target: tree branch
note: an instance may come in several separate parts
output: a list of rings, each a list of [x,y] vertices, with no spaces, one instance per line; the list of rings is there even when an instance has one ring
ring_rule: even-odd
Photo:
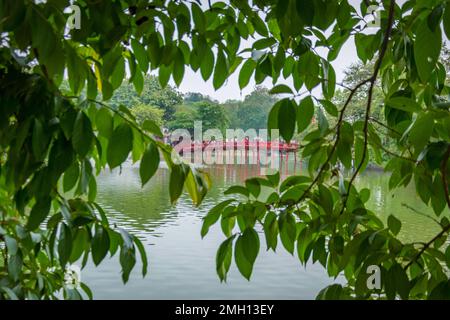
[[[441,177],[443,185],[444,192],[448,208],[450,208],[450,201],[448,184],[447,177],[447,167],[448,161],[450,157],[450,145],[448,145],[446,152],[443,157],[441,164]],[[413,263],[417,261],[422,254],[437,240],[443,236],[446,233],[450,231],[450,224],[446,225],[448,226],[443,227],[441,231],[429,241],[425,244],[415,257],[404,267],[404,270],[407,270]]]
[[[378,59],[375,65],[373,74],[369,81],[370,84],[368,92],[368,96],[365,117],[363,132],[364,132],[364,142],[363,153],[362,158],[350,180],[347,192],[341,212],[341,215],[345,209],[347,202],[348,196],[350,192],[351,188],[365,161],[367,155],[368,143],[368,131],[373,92],[374,87],[382,64],[382,62],[387,50],[390,36],[392,31],[396,3],[395,0],[391,0],[389,11],[388,21],[387,28],[385,32],[383,42],[380,51]]]
[[[354,87],[351,91],[342,109],[341,109],[339,118],[337,124],[336,140],[326,160],[320,169],[318,173],[313,181],[308,187],[298,201],[299,202],[305,199],[309,192],[315,185],[319,180],[325,169],[327,165],[330,161],[333,156],[338,144],[340,137],[340,131],[346,109],[350,103],[355,93],[364,85],[370,81],[370,79],[366,79]]]

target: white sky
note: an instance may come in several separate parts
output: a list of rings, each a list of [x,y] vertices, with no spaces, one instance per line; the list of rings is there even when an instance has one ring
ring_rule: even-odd
[[[238,100],[242,100],[255,89],[255,85],[254,77],[252,77],[247,87],[241,91],[238,84],[239,67],[227,80],[223,86],[217,90],[214,89],[212,82],[212,76],[206,83],[201,76],[200,71],[196,72],[189,68],[185,68],[185,75],[178,89],[181,93],[194,92],[199,92],[221,102],[232,99]],[[353,63],[359,60],[354,42],[354,38],[352,35],[342,47],[339,55],[332,63],[336,73],[337,82],[341,82],[344,76],[344,71]],[[360,0],[348,0],[349,4],[353,6],[360,15]],[[242,40],[240,50],[250,47],[254,41],[247,40]],[[270,88],[274,87],[270,78],[267,78],[261,85]],[[276,84],[284,83],[292,86],[292,81],[286,81],[281,75]],[[321,91],[320,86],[313,89],[313,94],[319,95]],[[370,28],[365,31],[371,33],[377,32],[377,28]],[[324,57],[326,57],[326,51],[318,49],[318,52]],[[207,7],[208,0],[201,0],[203,7]],[[397,4],[402,6],[406,0],[399,0]],[[177,87],[171,78],[169,83],[173,86]],[[331,33],[331,28],[325,32],[327,36]],[[367,15],[367,22],[374,19]],[[449,40],[444,40],[449,46],[450,44]],[[303,92],[304,88],[300,90]]]
[[[195,72],[189,68],[186,68],[183,80],[178,89],[183,93],[192,92],[199,92],[221,102],[231,99],[241,100],[247,95],[253,91],[255,87],[255,82],[253,76],[251,79],[247,87],[241,92],[238,83],[239,68],[231,75],[223,86],[216,91],[213,86],[212,81],[212,76],[206,83],[201,76],[200,71]],[[342,48],[338,57],[332,64],[336,72],[336,76],[338,83],[342,80],[344,75],[344,71],[349,65],[358,61],[356,50],[353,37],[351,37]],[[356,8],[358,12],[361,1],[355,0],[349,0],[349,3]],[[270,88],[272,87],[272,80],[268,78],[260,85]],[[246,41],[241,44],[241,49],[251,46],[252,42]],[[288,84],[291,82],[286,82],[281,75],[277,83],[284,83]],[[176,86],[171,78],[170,85]]]
[[[178,89],[183,93],[192,92],[199,92],[205,95],[207,95],[221,102],[231,99],[242,100],[245,96],[253,91],[255,87],[254,77],[252,77],[247,87],[241,91],[238,84],[239,68],[229,77],[224,85],[216,91],[213,86],[212,81],[212,77],[206,82],[201,78],[200,71],[196,72],[189,68],[186,68],[185,75],[183,80]],[[344,70],[352,63],[359,61],[352,37],[342,48],[339,56],[332,64],[336,72],[336,77],[338,82],[342,80],[344,75]],[[272,87],[272,79],[267,78],[261,85],[270,88]],[[281,75],[277,83],[287,83]],[[173,80],[171,79],[170,84],[175,86]]]

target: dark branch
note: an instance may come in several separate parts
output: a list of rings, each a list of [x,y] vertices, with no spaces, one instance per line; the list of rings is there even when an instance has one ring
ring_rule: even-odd
[[[372,103],[373,91],[382,63],[382,62],[387,50],[389,41],[391,34],[393,25],[395,9],[396,1],[392,0],[390,4],[388,22],[383,41],[380,51],[378,59],[375,65],[373,74],[369,81],[370,84],[368,92],[368,96],[365,117],[363,132],[364,132],[364,142],[363,153],[362,158],[350,180],[347,192],[347,195],[344,201],[344,204],[341,210],[341,215],[345,209],[347,201],[351,188],[365,161],[367,155],[368,143],[368,132],[370,115]]]
[[[441,175],[443,186],[445,196],[448,208],[450,208],[450,201],[448,184],[447,177],[447,171],[448,161],[450,157],[450,144],[448,146],[441,163]],[[438,234],[425,244],[415,257],[404,267],[405,270],[409,268],[413,263],[417,261],[422,254],[437,240],[439,239],[445,234],[450,231],[450,224],[446,225],[448,226],[443,227],[441,231]]]

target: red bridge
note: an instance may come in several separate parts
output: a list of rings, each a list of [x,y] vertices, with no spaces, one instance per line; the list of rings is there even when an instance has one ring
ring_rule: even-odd
[[[289,143],[283,142],[274,142],[254,141],[245,140],[241,141],[221,141],[197,142],[186,145],[186,143],[181,142],[174,147],[180,152],[183,151],[192,151],[197,150],[201,148],[202,151],[206,151],[221,150],[251,150],[255,151],[260,150],[275,150],[281,152],[293,152],[299,150],[299,144],[296,142]]]

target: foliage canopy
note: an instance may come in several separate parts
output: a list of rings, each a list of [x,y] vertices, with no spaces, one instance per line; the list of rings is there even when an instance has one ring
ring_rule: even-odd
[[[450,126],[447,74],[439,58],[444,39],[450,37],[450,2],[446,0],[409,0],[397,5],[396,0],[362,1],[359,10],[344,0],[267,0],[218,2],[146,1],[80,1],[81,29],[66,30],[68,0],[51,0],[41,3],[28,0],[0,0],[0,81],[1,223],[0,298],[56,298],[62,289],[65,298],[80,298],[80,291],[66,287],[63,278],[65,265],[81,258],[84,264],[90,257],[97,266],[109,254],[119,252],[123,281],[127,280],[135,264],[137,251],[143,256],[143,275],[147,266],[145,251],[137,238],[109,224],[107,215],[95,201],[96,188],[95,175],[104,168],[117,168],[131,155],[133,161],[141,160],[140,171],[143,185],[153,175],[161,153],[170,168],[170,197],[175,202],[185,187],[195,204],[200,204],[209,186],[209,177],[186,164],[175,162],[169,148],[156,139],[161,133],[157,125],[150,120],[139,126],[127,108],[108,106],[108,102],[127,74],[137,93],[141,95],[145,86],[145,74],[154,69],[163,88],[171,78],[179,86],[188,67],[199,72],[205,80],[211,78],[215,89],[221,87],[232,73],[239,69],[239,86],[244,88],[252,77],[258,85],[268,77],[274,82],[272,93],[288,95],[272,107],[268,121],[268,128],[279,128],[284,139],[289,141],[296,132],[307,130],[302,153],[308,160],[308,174],[280,180],[278,175],[247,180],[244,187],[227,191],[242,193],[243,201],[231,200],[219,204],[205,217],[202,235],[220,219],[226,239],[219,248],[216,259],[218,276],[224,281],[233,259],[242,275],[249,279],[260,248],[258,229],[263,229],[268,249],[276,249],[279,240],[288,253],[296,251],[301,263],[311,260],[321,263],[332,278],[342,273],[348,281],[344,286],[336,284],[321,291],[318,298],[448,298],[450,294],[448,274],[450,251],[446,244],[450,223],[442,213],[450,204],[449,190]],[[379,126],[391,132],[396,149],[385,169],[391,172],[390,188],[399,188],[412,183],[423,202],[431,207],[442,230],[426,243],[404,243],[397,237],[401,224],[392,214],[386,226],[366,205],[371,190],[358,190],[353,184],[372,156],[380,153]],[[337,84],[332,64],[347,41],[354,41],[362,62],[376,61],[368,77],[348,89],[344,104],[338,108],[333,102]],[[345,118],[347,109],[358,90],[364,87],[366,100],[363,117],[353,122]],[[367,265],[379,265],[382,271],[382,290],[373,292],[366,287]],[[383,117],[378,123],[372,120],[374,87],[380,81]],[[368,32],[367,9],[372,3],[379,6],[380,25]],[[262,186],[273,187],[273,194],[263,202],[257,199]],[[67,73],[71,95],[63,94],[59,87]],[[339,170],[338,162],[354,172],[348,178]],[[280,76],[292,80],[292,86],[277,85]],[[252,48],[241,48],[241,40],[253,38]],[[310,92],[318,86],[323,94],[319,98]],[[307,129],[315,113],[318,126]],[[89,296],[88,286],[81,286]]]

